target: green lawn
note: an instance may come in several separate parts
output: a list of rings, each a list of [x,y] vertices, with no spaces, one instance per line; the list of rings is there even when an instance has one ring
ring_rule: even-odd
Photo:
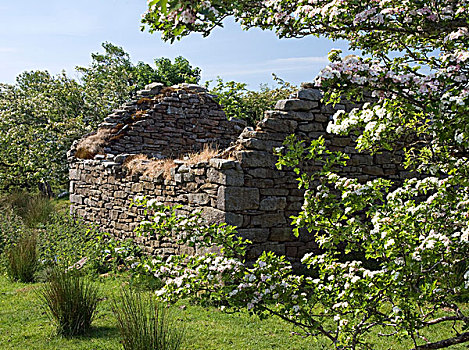
[[[98,282],[104,295],[104,299],[99,305],[98,314],[93,324],[93,330],[88,336],[70,339],[62,338],[54,335],[54,330],[47,316],[37,300],[36,291],[40,284],[31,284],[13,283],[3,276],[0,276],[0,349],[39,349],[43,350],[52,349],[120,349],[118,332],[115,326],[115,321],[111,311],[109,299],[119,287],[120,281],[110,278]],[[181,303],[177,309],[179,313],[178,317],[186,326],[186,341],[183,349],[247,349],[328,349],[327,343],[321,344],[312,339],[304,339],[299,336],[290,334],[293,330],[291,326],[275,318],[264,320],[245,314],[226,314],[215,308],[204,308],[186,303]]]
[[[84,349],[88,350],[109,349],[121,349],[119,342],[119,337],[110,307],[110,297],[118,290],[123,279],[106,278],[98,281],[103,294],[103,301],[99,304],[98,313],[92,331],[88,336],[69,339],[56,336],[47,316],[37,300],[36,291],[42,284],[31,284],[13,283],[4,276],[0,276],[0,349],[36,349],[40,350],[57,349]],[[231,314],[226,314],[215,308],[204,308],[186,303],[179,303],[177,310],[179,314],[178,319],[186,325],[186,339],[183,349],[188,350],[202,349],[211,350],[227,349],[250,350],[285,349],[291,350],[326,349],[332,349],[331,344],[326,341],[320,341],[310,338],[304,338],[291,333],[295,330],[288,324],[276,318],[261,320],[257,317],[243,313]],[[408,340],[398,341],[390,338],[378,338],[376,350],[396,350],[413,348]],[[467,345],[458,345],[450,349],[467,349]],[[436,333],[425,335],[439,338]]]

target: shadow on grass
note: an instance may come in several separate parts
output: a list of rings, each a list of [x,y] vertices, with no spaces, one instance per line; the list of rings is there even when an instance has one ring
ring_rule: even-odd
[[[117,328],[116,327],[104,326],[92,326],[91,328],[86,334],[78,336],[71,337],[71,338],[76,339],[88,340],[93,339],[104,339],[102,338],[111,339],[118,339],[119,337],[119,333]]]

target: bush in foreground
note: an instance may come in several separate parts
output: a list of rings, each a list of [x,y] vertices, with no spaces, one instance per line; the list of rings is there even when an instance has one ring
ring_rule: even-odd
[[[96,310],[99,299],[99,290],[92,283],[73,271],[66,272],[57,269],[51,271],[48,281],[40,291],[39,296],[45,307],[51,319],[55,323],[58,335],[69,336],[83,335],[90,329]]]
[[[35,274],[38,270],[39,265],[37,257],[37,239],[35,233],[24,231],[17,242],[8,249],[6,253],[6,261],[7,273],[11,279],[27,283],[34,281]]]
[[[113,311],[118,321],[117,325],[122,339],[122,343],[125,350],[175,350],[180,349],[184,338],[184,329],[177,325],[173,315],[167,307],[157,302],[149,296],[135,292],[129,289],[123,289],[119,297],[114,300],[113,307]]]
[[[304,203],[298,216],[292,219],[296,228],[310,231],[324,254],[304,256],[302,261],[310,271],[318,273],[317,279],[294,275],[285,260],[265,253],[251,269],[242,262],[207,258],[197,261],[180,259],[179,269],[172,268],[172,279],[165,284],[167,298],[180,297],[183,288],[192,293],[198,285],[206,289],[201,275],[219,296],[259,314],[275,314],[302,328],[306,334],[328,338],[335,350],[378,348],[368,336],[373,329],[390,339],[410,338],[414,349],[438,349],[469,341],[469,318],[458,301],[466,298],[469,291],[469,272],[467,262],[469,251],[469,112],[469,59],[468,2],[463,0],[433,1],[401,0],[371,1],[305,1],[276,0],[184,2],[169,0],[150,3],[142,21],[152,31],[161,31],[164,39],[173,40],[195,31],[207,35],[227,17],[232,16],[246,28],[274,29],[280,37],[301,37],[312,35],[348,40],[349,48],[365,57],[353,55],[342,57],[338,49],[329,54],[330,64],[321,71],[313,84],[324,91],[323,103],[336,104],[344,98],[363,106],[349,111],[338,110],[326,129],[331,133],[356,137],[358,151],[380,154],[386,149],[396,155],[403,151],[401,165],[416,172],[404,182],[378,179],[362,183],[335,173],[342,164],[352,165],[344,156],[331,150],[323,138],[308,144],[290,137],[283,149],[278,150],[279,166],[293,168],[299,176],[299,186],[305,189]],[[358,253],[377,264],[371,270],[361,261],[341,261],[341,246],[345,253]],[[321,169],[313,175],[304,166],[309,160]],[[446,331],[440,335],[433,331],[435,325],[446,326]],[[232,284],[219,283],[229,277]]]

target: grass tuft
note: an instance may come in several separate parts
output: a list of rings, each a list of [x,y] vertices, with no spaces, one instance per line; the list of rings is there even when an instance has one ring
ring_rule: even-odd
[[[168,180],[171,179],[171,171],[176,167],[175,160],[171,158],[161,159],[150,159],[147,155],[141,154],[135,154],[127,157],[122,165],[127,169],[129,175],[140,174],[150,177],[154,177],[161,172],[163,173],[163,177]],[[182,158],[187,165],[192,165],[209,160],[215,157],[219,152],[217,148],[214,148],[209,145],[205,145],[203,149],[199,152],[191,153]]]
[[[95,155],[99,154],[104,152],[104,147],[109,141],[113,133],[111,129],[106,129],[98,129],[97,132],[81,140],[77,145],[76,150],[75,157],[82,159],[93,159]]]
[[[184,161],[189,165],[193,165],[202,162],[207,161],[215,157],[216,157],[219,152],[218,148],[214,148],[210,145],[205,144],[203,148],[200,152],[191,153],[185,157],[184,156]]]
[[[96,312],[97,305],[99,300],[99,291],[91,282],[73,271],[66,272],[58,269],[53,269],[50,274],[47,282],[39,292],[39,296],[56,328],[57,334],[69,337],[78,335],[82,335],[88,332]]]
[[[112,309],[118,321],[117,325],[122,339],[122,343],[124,350],[177,350],[181,348],[183,342],[185,329],[175,320],[171,310],[154,300],[151,296],[136,292],[129,289],[123,289],[119,297],[115,298],[113,302]]]
[[[7,273],[13,280],[27,283],[34,281],[35,275],[39,267],[37,245],[37,239],[36,234],[32,232],[24,231],[19,238],[16,243],[9,247],[6,253],[7,261]]]
[[[128,156],[122,165],[127,169],[129,175],[142,174],[149,177],[153,177],[162,172],[165,179],[171,179],[171,170],[176,167],[173,159],[152,160],[148,156],[141,154]]]
[[[52,214],[55,210],[54,205],[50,199],[41,194],[37,194],[33,195],[25,192],[16,192],[5,197],[2,201],[2,206],[7,208],[10,207],[14,212],[16,214],[21,217],[25,225],[29,227],[36,227],[40,224],[44,224],[48,222]]]

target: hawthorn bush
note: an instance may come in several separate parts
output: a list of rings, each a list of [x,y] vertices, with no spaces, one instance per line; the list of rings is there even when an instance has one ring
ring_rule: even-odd
[[[227,17],[232,16],[245,28],[257,27],[273,30],[281,37],[325,36],[331,39],[346,39],[351,49],[361,51],[364,57],[354,56],[341,57],[341,51],[333,50],[329,56],[331,62],[315,79],[316,85],[324,91],[324,102],[333,104],[343,98],[362,103],[366,95],[375,99],[348,113],[337,111],[327,130],[334,133],[356,133],[358,150],[372,153],[399,149],[405,152],[404,164],[417,175],[399,184],[380,179],[364,183],[338,176],[333,169],[347,161],[345,155],[328,151],[321,138],[308,144],[291,136],[278,151],[280,167],[291,167],[299,174],[299,187],[306,188],[303,209],[292,221],[297,229],[304,227],[315,236],[324,253],[318,256],[306,255],[302,260],[314,277],[292,274],[290,263],[271,253],[264,253],[251,268],[235,255],[191,257],[173,257],[152,267],[155,275],[165,274],[168,284],[158,293],[169,301],[185,296],[222,300],[232,309],[246,308],[257,314],[274,314],[303,329],[306,335],[327,337],[336,349],[358,349],[373,348],[367,335],[373,331],[388,337],[406,337],[412,340],[414,349],[437,349],[469,341],[469,320],[460,304],[467,299],[469,284],[468,250],[469,232],[469,180],[468,41],[469,3],[463,0],[431,1],[291,0],[243,1],[210,0],[202,1],[150,0],[142,21],[147,30],[162,32],[163,39],[172,41],[195,31],[207,35]],[[208,231],[193,229],[188,237],[199,244],[221,243],[217,233],[228,227]],[[374,263],[372,270],[360,260],[340,261],[338,244],[345,245],[345,252],[358,251]],[[305,158],[324,165],[316,174],[305,174],[300,166]],[[245,242],[237,241],[235,245],[225,246],[225,253],[241,248]],[[445,334],[435,334],[431,328],[448,324]],[[166,220],[159,207],[154,207],[159,223]],[[152,224],[145,223],[141,229],[151,231]],[[184,230],[172,227],[182,238]]]

